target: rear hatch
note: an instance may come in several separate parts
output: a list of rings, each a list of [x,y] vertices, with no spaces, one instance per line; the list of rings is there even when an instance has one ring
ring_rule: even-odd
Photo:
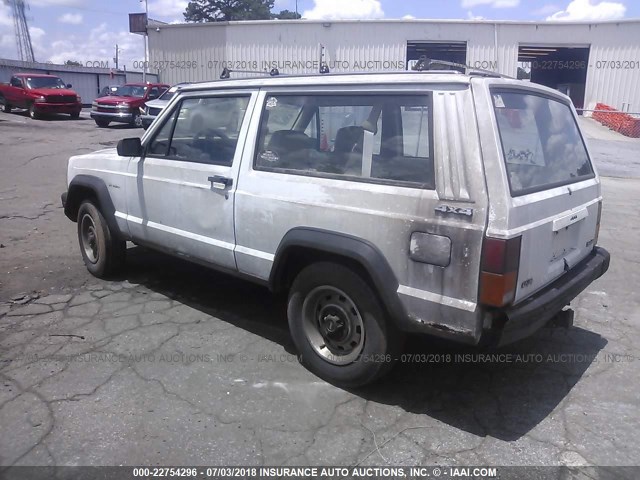
[[[578,125],[577,118],[568,98],[544,93],[537,89],[514,88],[510,87],[490,88],[502,153],[502,161],[509,188],[508,236],[521,236],[521,249],[514,304],[518,303],[557,279],[590,254],[596,242],[600,211],[600,186]]]

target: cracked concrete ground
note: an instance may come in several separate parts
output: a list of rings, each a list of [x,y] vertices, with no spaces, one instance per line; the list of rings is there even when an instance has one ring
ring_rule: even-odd
[[[76,244],[75,226],[63,217],[58,198],[64,186],[66,160],[70,154],[87,151],[141,131],[126,129],[98,129],[88,120],[35,122],[18,114],[0,114],[0,244],[0,431],[0,465],[306,465],[638,465],[640,457],[640,351],[637,340],[640,330],[639,253],[638,249],[640,184],[637,179],[603,178],[605,202],[600,243],[612,253],[611,270],[574,301],[576,326],[571,331],[545,330],[515,346],[483,353],[503,356],[498,358],[480,357],[478,351],[422,337],[413,337],[406,348],[413,361],[402,362],[384,382],[354,391],[339,389],[318,379],[299,365],[287,331],[284,302],[260,287],[136,247],[129,249],[128,267],[122,277],[108,282],[92,278],[85,270]],[[33,293],[19,301],[15,292]]]

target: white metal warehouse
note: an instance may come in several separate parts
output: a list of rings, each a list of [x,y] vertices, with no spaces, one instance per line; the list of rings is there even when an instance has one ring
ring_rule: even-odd
[[[322,61],[334,72],[348,71],[403,70],[422,56],[432,59],[451,61],[516,77],[519,73],[541,83],[568,93],[578,108],[593,109],[598,101],[622,111],[634,113],[640,111],[640,20],[586,23],[436,20],[313,21],[308,20],[260,21],[191,24],[148,24],[150,72],[159,72],[162,81],[173,84],[185,81],[200,81],[217,79],[225,66],[235,69],[269,69],[275,66],[283,73],[316,73]]]

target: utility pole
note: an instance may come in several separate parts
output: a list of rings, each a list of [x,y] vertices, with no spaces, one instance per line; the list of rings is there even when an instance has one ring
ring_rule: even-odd
[[[118,44],[116,44],[115,47],[115,55],[114,59],[116,71],[117,71],[119,67],[118,62],[119,64],[119,57],[118,59],[119,51]]]
[[[295,7],[296,19],[298,19],[298,0],[295,0]]]
[[[148,0],[140,0],[145,2],[145,22],[144,45],[144,53],[143,78],[143,83],[146,83],[146,77],[148,62],[148,45],[147,47],[148,39],[148,30],[147,32],[148,24]]]

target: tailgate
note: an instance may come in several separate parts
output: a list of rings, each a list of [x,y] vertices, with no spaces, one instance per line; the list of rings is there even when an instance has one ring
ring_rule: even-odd
[[[491,94],[502,151],[502,166],[508,182],[508,236],[522,236],[515,304],[556,280],[590,254],[595,244],[599,219],[600,187],[579,129],[575,112],[568,99],[551,94],[547,96],[536,89],[491,88]]]

